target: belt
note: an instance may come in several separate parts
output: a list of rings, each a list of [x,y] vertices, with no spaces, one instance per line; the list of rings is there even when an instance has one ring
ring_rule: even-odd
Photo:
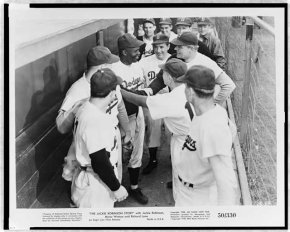
[[[178,179],[179,179],[182,184],[183,182],[183,185],[191,188],[194,188],[194,184],[187,182],[183,180],[182,179],[178,174]]]
[[[84,171],[87,171],[87,168],[91,168],[91,166],[80,166],[80,169]],[[118,165],[118,161],[115,165],[112,165],[114,169],[116,167],[117,169]]]

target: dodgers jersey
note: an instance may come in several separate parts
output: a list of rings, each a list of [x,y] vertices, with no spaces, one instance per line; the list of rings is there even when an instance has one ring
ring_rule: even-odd
[[[117,143],[116,130],[112,122],[112,118],[108,114],[103,112],[94,105],[87,100],[81,107],[78,111],[75,118],[74,129],[74,138],[76,154],[76,157],[81,166],[91,166],[91,160],[89,156],[91,154],[104,149],[110,153],[110,161],[114,166],[118,160]]]
[[[120,76],[123,80],[122,86],[130,90],[139,90],[143,88],[144,87],[144,83],[143,72],[138,62],[130,64],[131,65],[125,65],[120,61],[118,62],[117,62],[112,65],[112,69],[116,74],[116,75]]]
[[[151,82],[155,79],[160,70],[161,69],[157,66],[166,62],[166,61],[170,56],[170,54],[169,54],[162,60],[160,60],[154,55],[143,58],[139,61],[139,63],[143,71],[143,75],[145,79],[145,87],[148,87]]]
[[[222,156],[224,161],[229,168],[233,169],[233,166],[231,157],[232,135],[228,122],[228,118],[226,110],[219,105],[217,103],[214,108],[199,116],[194,117],[190,125],[190,129],[182,147],[181,153],[176,165],[178,175],[185,181],[201,187],[207,186],[215,182],[214,175],[208,158],[217,155]],[[235,186],[236,182],[235,176],[228,175],[227,177],[231,179],[231,181]]]
[[[67,93],[60,109],[60,110],[67,111],[71,109],[75,103],[81,100],[88,99],[90,96],[90,84],[86,78],[84,73],[83,75],[80,79],[73,83]],[[117,116],[119,112],[117,107],[113,107],[120,103],[122,99],[122,96],[120,91],[120,87],[119,84],[116,88],[116,95],[117,97],[114,102],[111,103],[107,110],[110,116],[111,115],[112,117],[114,126],[118,126],[118,120]]]

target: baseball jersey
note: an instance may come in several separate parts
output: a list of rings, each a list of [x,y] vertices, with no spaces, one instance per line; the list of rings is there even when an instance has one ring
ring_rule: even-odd
[[[215,80],[223,71],[216,63],[216,62],[212,60],[208,57],[198,52],[197,53],[195,57],[195,58],[188,63],[186,63],[188,68],[188,69],[194,65],[202,65],[211,69],[212,69],[215,75]]]
[[[84,73],[83,76],[73,84],[70,88],[67,93],[60,109],[60,110],[67,111],[71,109],[75,103],[79,101],[84,99],[88,99],[90,96],[90,84],[86,78]],[[122,96],[120,91],[120,87],[119,84],[116,88],[116,95],[117,97],[114,102],[111,103],[107,110],[109,114],[112,117],[114,126],[118,126],[118,120],[117,116],[119,112],[117,107],[114,106],[116,106],[121,102],[122,98]]]
[[[91,160],[89,156],[91,154],[104,149],[108,152],[110,152],[110,161],[114,167],[118,160],[117,143],[116,130],[112,122],[112,117],[109,116],[108,113],[103,112],[94,105],[87,100],[81,107],[76,114],[74,126],[74,139],[75,145],[76,157],[81,166],[91,166]]]
[[[186,135],[189,129],[190,121],[189,113],[185,107],[186,102],[185,89],[185,85],[183,84],[173,89],[170,93],[160,94],[148,97],[146,103],[150,112],[152,119],[156,120],[157,119],[164,118],[164,121],[170,132],[176,135]]]
[[[89,98],[90,94],[90,84],[87,80],[85,76],[85,74],[83,74],[83,76],[71,85],[70,89],[67,92],[62,104],[59,110],[68,111],[72,108],[75,103],[83,99],[88,98]]]
[[[232,136],[230,128],[228,124],[228,118],[226,110],[219,105],[217,103],[214,108],[199,116],[195,116],[190,124],[189,132],[185,139],[179,158],[177,161],[176,166],[178,175],[186,182],[193,183],[196,187],[200,186],[204,187],[214,183],[215,181],[214,175],[208,158],[218,155],[223,156],[223,160],[227,166],[233,169],[231,156]],[[230,178],[233,185],[236,181],[235,176],[228,175],[227,178]]]
[[[139,62],[133,63],[130,65],[125,65],[121,61],[117,62],[112,65],[112,69],[116,74],[116,75],[120,76],[123,80],[122,86],[130,90],[139,90],[143,88],[144,86],[144,81],[143,72],[140,66]]]
[[[164,60],[159,60],[156,56],[156,55],[149,56],[144,58],[139,61],[139,63],[143,71],[143,75],[145,79],[145,87],[148,87],[151,82],[156,78],[158,73],[160,70],[161,69],[157,66],[166,62],[166,60],[171,56],[168,53]]]

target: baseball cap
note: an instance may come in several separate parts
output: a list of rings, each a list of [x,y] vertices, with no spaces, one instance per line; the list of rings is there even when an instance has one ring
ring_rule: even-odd
[[[101,46],[97,46],[90,49],[87,56],[87,64],[89,67],[92,66],[97,66],[103,64],[111,64],[119,61],[120,60],[119,57],[111,53],[111,52],[107,47]]]
[[[125,33],[125,34],[119,37],[118,40],[118,44],[119,48],[123,49],[126,48],[133,48],[140,47],[143,43],[144,45],[144,42],[137,39],[132,35],[128,33]]]
[[[212,23],[210,19],[205,17],[201,17],[198,21],[198,23],[197,21],[198,25],[208,25],[212,24]]]
[[[143,24],[147,22],[154,24],[152,25],[157,25],[155,24],[155,20],[152,18],[147,18],[143,20]]]
[[[177,18],[176,25],[175,23],[176,26],[181,25],[191,26],[192,22],[190,18],[186,17],[184,18]]]
[[[100,69],[93,74],[90,81],[91,92],[91,96],[94,97],[105,97],[110,91],[115,90],[117,85],[120,84],[121,79],[110,69],[108,68],[102,68],[104,69]]]
[[[166,25],[172,25],[172,20],[169,18],[160,18],[159,25],[161,24]]]
[[[169,73],[172,77],[176,79],[182,76],[186,73],[187,69],[187,64],[181,60],[176,58],[172,58],[172,59],[167,60],[167,62],[163,64],[159,65],[159,69],[160,68],[165,71]]]
[[[205,93],[212,93],[214,92],[215,84],[215,75],[212,69],[206,67],[201,65],[195,65],[188,69],[188,70],[183,77],[181,77],[176,81],[184,83],[196,90],[198,90]]]
[[[183,32],[180,36],[171,41],[172,44],[179,46],[194,45],[198,45],[198,39],[196,35],[192,32]]]
[[[157,44],[165,43],[169,43],[169,37],[163,34],[155,34],[157,35],[153,36],[153,40],[152,45]]]

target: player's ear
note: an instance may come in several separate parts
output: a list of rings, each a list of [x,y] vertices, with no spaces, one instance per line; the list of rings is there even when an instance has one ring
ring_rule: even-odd
[[[124,48],[124,50],[122,50],[122,54],[123,56],[127,56],[127,52]]]

